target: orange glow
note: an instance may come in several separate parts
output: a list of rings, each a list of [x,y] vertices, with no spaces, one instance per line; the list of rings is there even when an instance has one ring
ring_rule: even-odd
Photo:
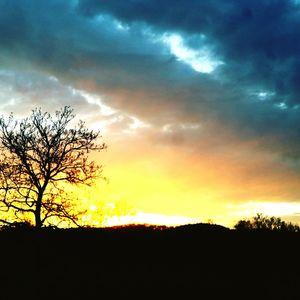
[[[104,176],[108,177],[108,182],[99,181],[96,185],[88,191],[88,205],[97,205],[101,203],[98,211],[101,215],[101,208],[112,203],[116,206],[105,219],[102,224],[108,225],[128,223],[153,223],[158,222],[166,225],[183,223],[204,222],[211,220],[215,223],[231,227],[239,219],[243,218],[242,209],[245,217],[250,213],[248,207],[240,207],[240,203],[259,202],[277,203],[287,198],[293,200],[293,195],[299,188],[299,182],[297,177],[277,166],[261,152],[256,151],[256,155],[252,154],[251,144],[241,145],[237,156],[231,156],[224,152],[212,153],[206,150],[200,155],[196,155],[184,147],[165,147],[151,144],[151,140],[143,139],[133,136],[129,136],[125,145],[124,140],[110,143],[107,151],[96,155],[95,159],[103,163]],[[247,160],[239,160],[241,155],[248,155]],[[93,218],[98,219],[94,209]]]

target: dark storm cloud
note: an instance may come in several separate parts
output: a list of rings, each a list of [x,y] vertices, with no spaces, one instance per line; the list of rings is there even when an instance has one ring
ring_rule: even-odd
[[[52,71],[79,71],[83,68],[96,67],[103,65],[111,65],[112,69],[117,63],[113,58],[117,53],[122,67],[122,60],[130,60],[130,56],[133,52],[137,57],[153,53],[150,43],[146,46],[142,41],[136,42],[140,37],[137,31],[134,37],[129,36],[116,30],[113,21],[107,17],[96,20],[87,20],[76,13],[75,6],[76,1],[61,1],[57,0],[45,1],[35,1],[31,0],[17,1],[6,1],[2,0],[0,3],[0,48],[2,53],[1,61],[4,65],[7,59],[11,65],[15,59],[27,59],[28,63],[34,63],[41,67],[45,66],[54,70]]]
[[[299,95],[300,78],[299,63],[300,43],[298,42],[300,34],[300,8],[291,0],[251,0],[232,1],[212,0],[203,1],[193,0],[180,0],[176,1],[170,0],[161,1],[156,0],[107,1],[103,0],[80,0],[79,5],[79,11],[86,16],[94,16],[101,12],[111,14],[124,22],[134,23],[143,22],[162,30],[184,32],[190,34],[205,34],[218,46],[218,50],[225,58],[226,65],[225,70],[230,73],[234,71],[237,78],[243,82],[253,84],[256,78],[258,87],[261,79],[265,88],[269,88],[286,97],[287,101],[292,104],[300,102]]]
[[[300,122],[298,105],[300,101],[300,45],[298,41],[300,34],[300,6],[289,0],[216,1],[157,0],[107,1],[96,0],[68,1],[0,0],[0,62],[2,67],[16,69],[36,69],[49,75],[53,74],[60,80],[75,87],[86,88],[103,95],[112,105],[140,116],[157,125],[182,123],[190,121],[201,123],[210,120],[232,129],[242,139],[264,137],[266,147],[291,159],[296,159],[300,151],[299,138]],[[199,34],[205,36],[216,57],[221,57],[224,65],[219,66],[213,74],[200,74],[178,61],[159,39],[165,32],[181,34],[188,45],[196,51],[199,44]],[[197,139],[197,129],[192,132]]]
[[[207,28],[215,22],[215,17],[221,17],[224,9],[226,10],[227,4],[218,5],[220,1],[204,1],[190,0],[192,1],[179,0],[175,2],[172,0],[159,1],[161,0],[132,0],[126,1],[82,0],[79,3],[79,9],[85,16],[94,16],[100,13],[109,13],[126,22],[142,21],[154,25],[169,29],[183,30],[191,32],[199,32],[205,28]]]
[[[128,30],[118,30],[116,21],[106,16],[90,20],[79,15],[75,5],[77,1],[6,1],[0,0],[0,66],[5,69],[30,70],[35,70],[56,76],[66,84],[77,85],[86,87],[86,82],[91,82],[96,88],[93,92],[108,94],[113,90],[131,91],[135,90],[154,89],[158,82],[167,86],[171,82],[180,82],[180,74],[175,70],[177,66],[171,63],[170,56],[161,55],[162,47],[158,47],[143,34],[139,28],[132,27]],[[136,102],[133,106],[140,106]]]
[[[9,1],[0,0],[0,62],[2,67],[30,69],[35,68],[62,77],[74,84],[77,79],[92,80],[104,90],[118,87],[131,89],[138,88],[161,85],[176,82],[181,82],[181,72],[168,53],[145,33],[143,29],[133,26],[127,30],[118,30],[116,21],[108,16],[89,19],[81,16],[76,8],[76,1],[41,1],[25,0],[21,2],[13,0]]]
[[[151,40],[151,33],[147,34],[147,28],[143,28],[132,26],[127,30],[118,30],[114,19],[107,16],[88,19],[80,15],[75,5],[76,1],[35,1],[25,0],[21,1],[0,1],[0,58],[1,66],[5,68],[13,68],[29,70],[34,69],[54,75],[65,82],[74,86],[78,83],[80,87],[94,86],[97,92],[107,95],[119,93],[123,93],[122,109],[135,109],[134,113],[139,113],[143,110],[153,112],[153,109],[144,109],[149,99],[153,97],[152,102],[167,100],[169,92],[173,87],[187,84],[195,75],[191,69],[180,64],[165,50],[163,44]],[[117,100],[112,105],[117,105],[121,102]],[[110,101],[115,101],[111,97]]]
[[[221,92],[216,96],[211,92],[209,104],[205,103],[202,89],[193,84],[194,93],[185,100],[190,102],[190,107],[210,110],[210,114],[214,115],[225,122],[229,122],[234,128],[245,129],[242,134],[263,135],[270,138],[271,144],[277,139],[284,143],[280,146],[288,152],[299,153],[300,112],[299,108],[300,100],[300,7],[295,1],[281,0],[226,1],[216,0],[201,1],[193,0],[188,1],[184,0],[175,1],[145,0],[119,1],[81,0],[78,7],[80,12],[87,17],[92,17],[100,13],[111,14],[123,22],[130,24],[146,24],[155,30],[181,33],[189,42],[192,36],[203,34],[208,37],[214,48],[216,53],[222,57],[225,63],[218,74],[220,80],[209,86],[213,92],[216,88]],[[265,92],[268,96],[259,100],[259,95],[264,95]]]

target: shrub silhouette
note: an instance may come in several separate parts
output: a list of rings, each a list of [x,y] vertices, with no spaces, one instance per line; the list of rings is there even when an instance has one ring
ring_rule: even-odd
[[[244,220],[240,220],[235,224],[234,228],[237,230],[255,230],[276,231],[296,232],[300,232],[300,227],[296,224],[294,224],[290,222],[286,222],[281,219],[282,218],[272,216],[272,217],[261,215],[263,214],[257,214],[257,215],[252,218],[253,219]]]
[[[20,222],[16,221],[9,224],[7,224],[1,227],[1,232],[6,231],[14,230],[22,231],[26,231],[32,229],[33,227],[32,223],[31,223],[27,221]]]

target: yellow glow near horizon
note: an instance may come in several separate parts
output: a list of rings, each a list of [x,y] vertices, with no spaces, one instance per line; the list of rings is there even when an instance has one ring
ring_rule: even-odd
[[[279,215],[283,208],[275,204],[284,202],[284,196],[290,197],[286,190],[296,190],[299,186],[298,181],[287,173],[271,169],[271,164],[268,160],[252,155],[246,163],[240,164],[236,160],[231,160],[222,153],[214,156],[207,152],[201,156],[180,152],[180,148],[175,149],[154,147],[150,150],[151,145],[140,140],[138,146],[134,144],[123,145],[121,150],[117,144],[111,144],[107,151],[96,156],[95,159],[103,163],[103,174],[108,177],[108,182],[100,181],[93,187],[82,193],[83,197],[87,199],[89,209],[87,221],[93,221],[95,225],[101,224],[107,226],[128,223],[146,223],[153,224],[157,222],[162,225],[170,225],[199,222],[206,222],[210,220],[217,224],[231,227],[240,219],[251,216],[249,212],[255,213],[260,212],[272,215]],[[281,184],[283,177],[291,178],[285,185]],[[258,204],[251,210],[248,205],[251,201]],[[248,174],[256,169],[254,177]],[[268,203],[268,209],[259,203]],[[265,171],[260,173],[260,169]]]
[[[130,216],[113,216],[107,219],[106,223],[105,221],[105,226],[113,226],[131,224],[137,224],[156,225],[177,226],[179,225],[197,223],[201,222],[199,219],[195,218],[190,218],[182,216],[171,216],[158,214],[146,213],[139,212],[135,214]]]

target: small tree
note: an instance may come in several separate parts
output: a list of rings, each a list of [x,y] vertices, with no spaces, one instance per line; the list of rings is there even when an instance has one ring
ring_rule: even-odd
[[[102,168],[94,162],[88,160],[88,153],[95,150],[99,151],[105,148],[105,144],[98,144],[96,141],[99,136],[99,132],[90,131],[85,126],[84,122],[80,121],[72,130],[68,128],[69,123],[74,119],[73,110],[67,106],[55,112],[54,116],[39,109],[33,110],[31,116],[18,121],[12,114],[8,118],[0,117],[0,209],[6,217],[0,220],[4,223],[31,221],[37,229],[46,224],[57,225],[64,220],[77,225],[80,212],[76,209],[73,201],[67,197],[64,188],[66,183],[76,185],[80,184],[91,185],[95,179],[101,176]]]

